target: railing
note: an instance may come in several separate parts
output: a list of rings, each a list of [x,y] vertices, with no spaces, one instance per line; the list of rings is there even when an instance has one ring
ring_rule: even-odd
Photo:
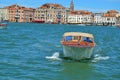
[[[76,42],[72,41],[61,41],[61,44],[64,45],[68,46],[81,47],[94,47],[95,45],[95,43],[86,42],[82,41],[81,42],[75,41]]]

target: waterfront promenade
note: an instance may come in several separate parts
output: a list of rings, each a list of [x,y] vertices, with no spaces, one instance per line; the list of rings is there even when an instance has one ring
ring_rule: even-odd
[[[18,22],[33,22],[46,23],[63,24],[77,24],[94,25],[98,25],[102,26],[100,25],[107,26],[115,26],[120,24],[120,14],[118,10],[113,9],[107,10],[103,12],[92,12],[88,10],[76,10],[74,9],[75,5],[73,1],[74,0],[71,0],[71,1],[68,8],[63,6],[63,5],[55,3],[45,3],[40,6],[36,8],[31,8],[22,6],[17,4],[13,4],[11,5],[5,6],[2,8],[0,8],[0,21]]]

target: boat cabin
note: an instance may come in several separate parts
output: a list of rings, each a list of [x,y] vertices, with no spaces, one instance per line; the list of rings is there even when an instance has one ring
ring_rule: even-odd
[[[63,45],[70,46],[79,46],[80,47],[85,46],[88,47],[86,46],[91,47],[95,46],[94,39],[93,35],[92,34],[77,32],[66,32],[68,33],[64,33],[63,38],[61,42]]]

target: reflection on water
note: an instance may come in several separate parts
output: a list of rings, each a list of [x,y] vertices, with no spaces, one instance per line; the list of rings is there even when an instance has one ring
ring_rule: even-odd
[[[82,63],[76,62],[73,63],[71,62],[67,63],[64,63],[64,70],[60,73],[64,76],[66,76],[65,79],[67,80],[71,79],[69,80],[76,79],[74,80],[82,79],[87,80],[91,78],[91,80],[92,80],[92,77],[90,76],[94,76],[93,70],[93,66],[92,68],[91,64]],[[73,77],[73,75],[74,75],[74,76]]]

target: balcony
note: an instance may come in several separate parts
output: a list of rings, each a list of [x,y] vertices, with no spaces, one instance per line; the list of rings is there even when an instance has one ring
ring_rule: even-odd
[[[20,17],[17,13],[15,16],[15,19],[19,19]]]

